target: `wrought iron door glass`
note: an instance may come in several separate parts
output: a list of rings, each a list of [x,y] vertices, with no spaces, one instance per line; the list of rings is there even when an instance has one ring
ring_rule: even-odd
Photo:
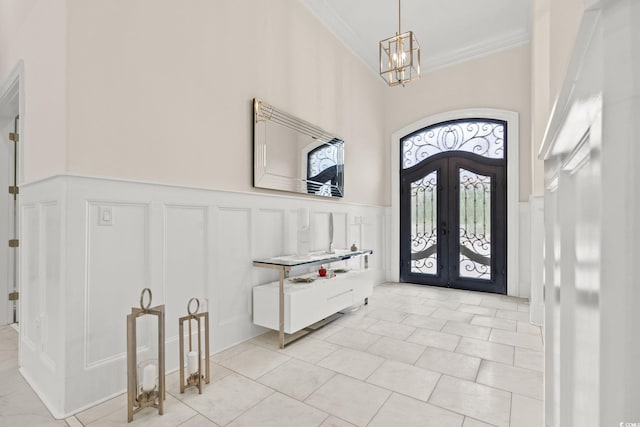
[[[437,274],[437,245],[438,241],[437,232],[437,194],[438,176],[437,171],[434,171],[423,178],[411,183],[411,271],[426,274]]]
[[[402,139],[402,169],[408,169],[436,154],[451,151],[469,152],[486,158],[497,159],[504,159],[505,151],[505,126],[504,122],[477,119],[459,120],[442,123],[425,128]]]
[[[335,138],[324,145],[322,145],[308,153],[307,172],[307,193],[325,196],[342,196],[337,186],[338,180],[343,173],[344,162],[343,155],[343,141]]]
[[[491,177],[474,173],[463,168],[459,168],[459,194],[460,198],[459,219],[459,274],[461,277],[491,280],[491,221]]]

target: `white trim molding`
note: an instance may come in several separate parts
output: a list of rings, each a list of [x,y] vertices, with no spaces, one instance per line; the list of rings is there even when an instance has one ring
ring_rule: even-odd
[[[423,59],[422,69],[423,73],[430,72],[496,53],[523,45],[530,41],[530,33],[529,28],[521,28],[512,32],[500,34],[492,38],[484,38],[474,43],[469,43],[457,48],[451,49],[443,53],[426,55]],[[301,4],[305,6],[314,17],[324,26],[375,75],[379,77],[379,56],[364,52],[370,52],[371,40],[366,39],[352,28],[330,2],[325,0],[300,0]]]
[[[15,98],[17,97],[17,112],[20,117],[18,132],[20,136],[18,143],[18,184],[21,185],[24,180],[24,129],[25,107],[24,103],[25,95],[25,78],[24,63],[21,59],[14,67],[0,87],[0,122],[5,119],[4,114],[7,106],[13,115],[16,107],[12,104],[16,102]],[[8,119],[13,120],[13,116]]]
[[[3,176],[0,180],[1,187],[6,189],[8,185],[12,185],[10,176],[13,172],[10,164],[13,151],[9,149],[8,133],[13,131],[14,119],[17,114],[22,119],[24,115],[24,64],[20,60],[0,85],[0,133],[0,143],[2,147],[0,170]],[[9,302],[5,296],[13,290],[14,268],[20,261],[20,249],[9,249],[6,243],[0,247],[0,262],[2,274],[0,281],[0,295],[4,296],[0,306],[0,325],[13,324],[13,302]],[[13,223],[8,192],[4,193],[0,210],[0,241],[5,242],[10,239],[19,238],[13,234],[15,226],[16,232],[19,226]],[[18,142],[18,184],[22,182],[23,168],[23,120],[19,120],[18,134],[22,136]],[[17,257],[15,264],[12,253]],[[18,300],[18,320],[20,315]]]
[[[520,296],[526,293],[520,289],[519,276],[519,245],[520,241],[519,224],[519,116],[517,112],[486,108],[472,108],[451,111],[430,116],[406,126],[394,132],[391,137],[391,195],[392,199],[391,222],[391,236],[389,280],[395,282],[399,281],[400,214],[400,185],[399,181],[400,165],[400,139],[407,135],[426,127],[450,120],[470,118],[482,118],[502,120],[507,122],[507,294],[513,296]]]
[[[530,323],[541,326],[544,325],[545,308],[544,303],[544,253],[545,235],[544,212],[544,198],[541,196],[530,196],[529,201],[530,233],[530,258],[529,262],[530,268]]]

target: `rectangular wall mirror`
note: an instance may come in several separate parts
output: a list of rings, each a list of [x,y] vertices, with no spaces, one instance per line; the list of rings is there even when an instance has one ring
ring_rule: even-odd
[[[307,122],[274,107],[257,98],[253,100],[254,119],[253,135],[254,139],[254,187],[271,189],[329,197],[343,197],[344,187],[344,141]]]

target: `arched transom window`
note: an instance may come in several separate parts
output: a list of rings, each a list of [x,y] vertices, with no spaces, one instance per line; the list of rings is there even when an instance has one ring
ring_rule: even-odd
[[[506,132],[506,122],[498,120],[482,119],[461,119],[440,123],[436,125],[424,128],[414,133],[402,138],[402,169],[408,169],[434,155],[444,152],[453,151],[469,152],[484,157],[494,159],[505,159],[505,145],[504,140]]]

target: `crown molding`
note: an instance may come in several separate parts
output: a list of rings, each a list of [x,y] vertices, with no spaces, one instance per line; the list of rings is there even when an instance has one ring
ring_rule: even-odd
[[[327,29],[357,58],[371,71],[377,76],[379,76],[377,60],[372,62],[358,52],[367,52],[367,43],[359,37],[334,9],[328,4],[326,0],[299,0],[300,3],[305,6],[318,21],[322,25]]]
[[[496,53],[528,43],[530,40],[530,35],[528,31],[518,31],[516,32],[492,39],[483,41],[455,50],[443,54],[430,57],[423,61],[423,68],[427,71],[433,71]]]
[[[493,39],[485,40],[440,55],[430,56],[422,51],[422,68],[424,72],[433,71],[482,57],[525,44],[530,41],[530,32],[528,28],[520,31],[510,33]],[[377,56],[366,56],[360,52],[369,52],[374,49],[369,43],[359,37],[326,0],[299,0],[323,26],[329,30],[353,55],[362,61],[373,74],[379,76]]]

